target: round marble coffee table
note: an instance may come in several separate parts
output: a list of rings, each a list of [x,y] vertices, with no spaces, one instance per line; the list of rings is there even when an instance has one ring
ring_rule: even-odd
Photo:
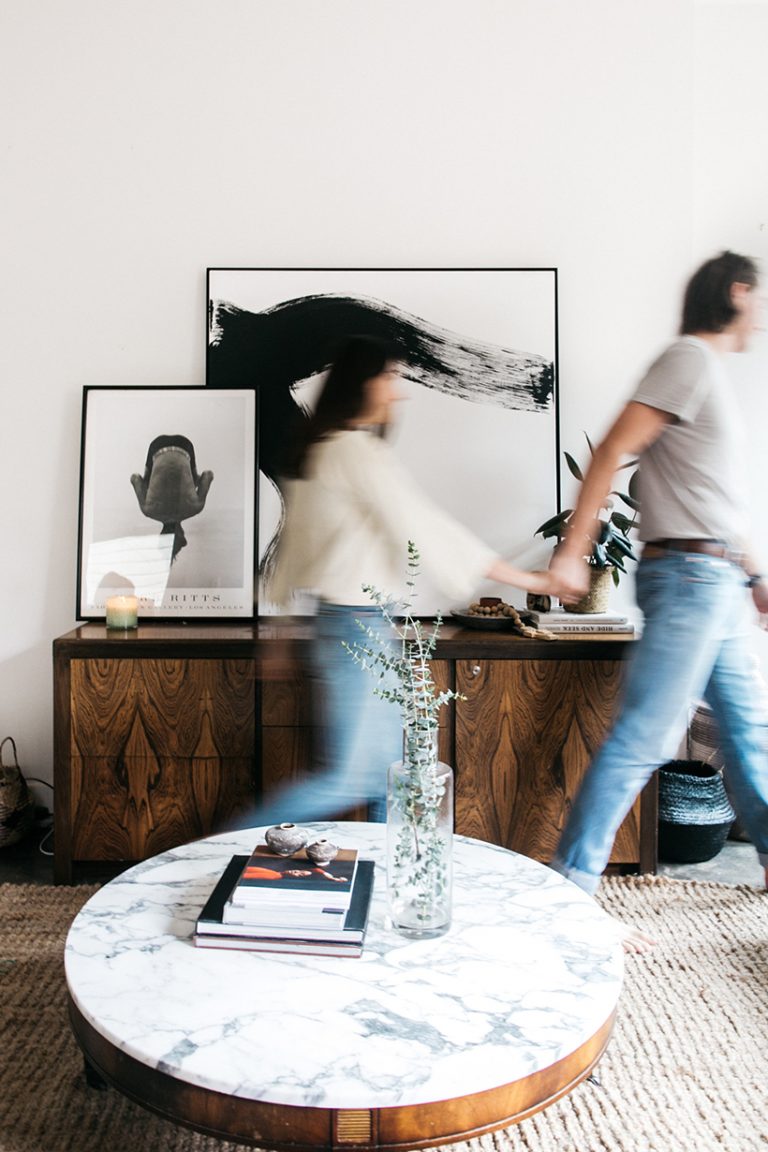
[[[412,1149],[461,1140],[514,1123],[556,1100],[589,1074],[608,1042],[622,979],[622,954],[608,919],[591,898],[546,867],[504,849],[462,837],[454,838],[454,927],[442,938],[415,943],[396,934],[384,922],[384,826],[360,823],[312,824],[314,829],[376,861],[374,896],[363,956],[357,959],[199,949],[190,942],[197,915],[232,854],[249,852],[262,837],[257,829],[217,836],[164,853],[130,869],[95,893],[74,920],[65,949],[72,1025],[89,1067],[132,1099],[174,1121],[222,1138],[278,1149]]]

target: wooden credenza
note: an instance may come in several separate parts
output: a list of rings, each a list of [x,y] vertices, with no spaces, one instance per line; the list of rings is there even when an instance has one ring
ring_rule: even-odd
[[[108,633],[102,624],[85,624],[54,641],[54,874],[57,882],[70,882],[75,863],[136,861],[225,828],[261,796],[310,769],[312,743],[310,703],[303,671],[310,622],[266,618],[252,624],[205,625],[147,624],[131,633]],[[606,637],[547,642],[498,633],[473,632],[445,624],[432,664],[437,682],[465,696],[443,711],[440,757],[454,766],[456,781],[456,831],[549,861],[581,778],[608,726],[631,641]],[[619,829],[611,864],[653,872],[656,861],[656,793],[652,783]]]

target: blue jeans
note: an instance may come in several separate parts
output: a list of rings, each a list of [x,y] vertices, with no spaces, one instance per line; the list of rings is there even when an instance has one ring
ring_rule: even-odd
[[[317,751],[308,777],[264,799],[250,818],[255,825],[287,821],[298,822],[324,819],[356,806],[369,804],[369,819],[382,823],[386,817],[386,783],[389,764],[402,758],[402,721],[399,706],[374,694],[374,689],[379,683],[375,675],[357,665],[342,643],[368,642],[355,620],[359,620],[385,637],[390,631],[377,607],[322,604],[318,608],[310,657],[311,688]]]
[[[637,577],[637,599],[645,617],[644,629],[627,666],[620,709],[608,737],[587,772],[551,866],[589,892],[594,892],[608,860],[618,828],[645,784],[660,765],[675,757],[687,725],[691,703],[704,697],[718,722],[732,801],[764,865],[768,867],[768,757],[765,752],[764,723],[756,701],[748,634],[749,624],[744,572],[730,561],[701,554],[671,552],[662,557],[641,561]]]

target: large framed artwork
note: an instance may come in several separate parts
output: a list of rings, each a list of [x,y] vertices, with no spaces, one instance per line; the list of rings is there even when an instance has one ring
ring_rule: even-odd
[[[553,268],[431,269],[207,268],[208,332],[206,383],[213,388],[257,387],[259,394],[259,497],[257,543],[260,578],[264,584],[271,572],[282,523],[281,462],[299,421],[311,409],[336,342],[347,335],[366,334],[396,339],[404,350],[406,399],[391,441],[419,485],[503,556],[529,566],[538,549],[532,533],[558,504],[559,482],[557,332],[557,271]],[[425,616],[451,608],[425,580],[420,583],[419,612]],[[514,603],[512,589],[486,585],[477,594],[497,594]],[[259,594],[260,612],[273,611],[265,595]]]
[[[213,390],[203,387],[86,387],[83,391],[79,530],[77,619],[104,620],[108,597],[127,594],[138,598],[138,618],[160,620],[253,618],[255,610],[255,540],[257,457],[257,397],[254,388]]]

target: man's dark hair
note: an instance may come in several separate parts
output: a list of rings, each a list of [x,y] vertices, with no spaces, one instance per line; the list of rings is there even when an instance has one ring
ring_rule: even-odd
[[[731,324],[737,314],[731,298],[731,288],[737,283],[755,287],[758,281],[757,266],[752,259],[726,250],[720,255],[705,262],[693,275],[688,283],[684,296],[680,334],[689,335],[698,332],[721,332]]]

